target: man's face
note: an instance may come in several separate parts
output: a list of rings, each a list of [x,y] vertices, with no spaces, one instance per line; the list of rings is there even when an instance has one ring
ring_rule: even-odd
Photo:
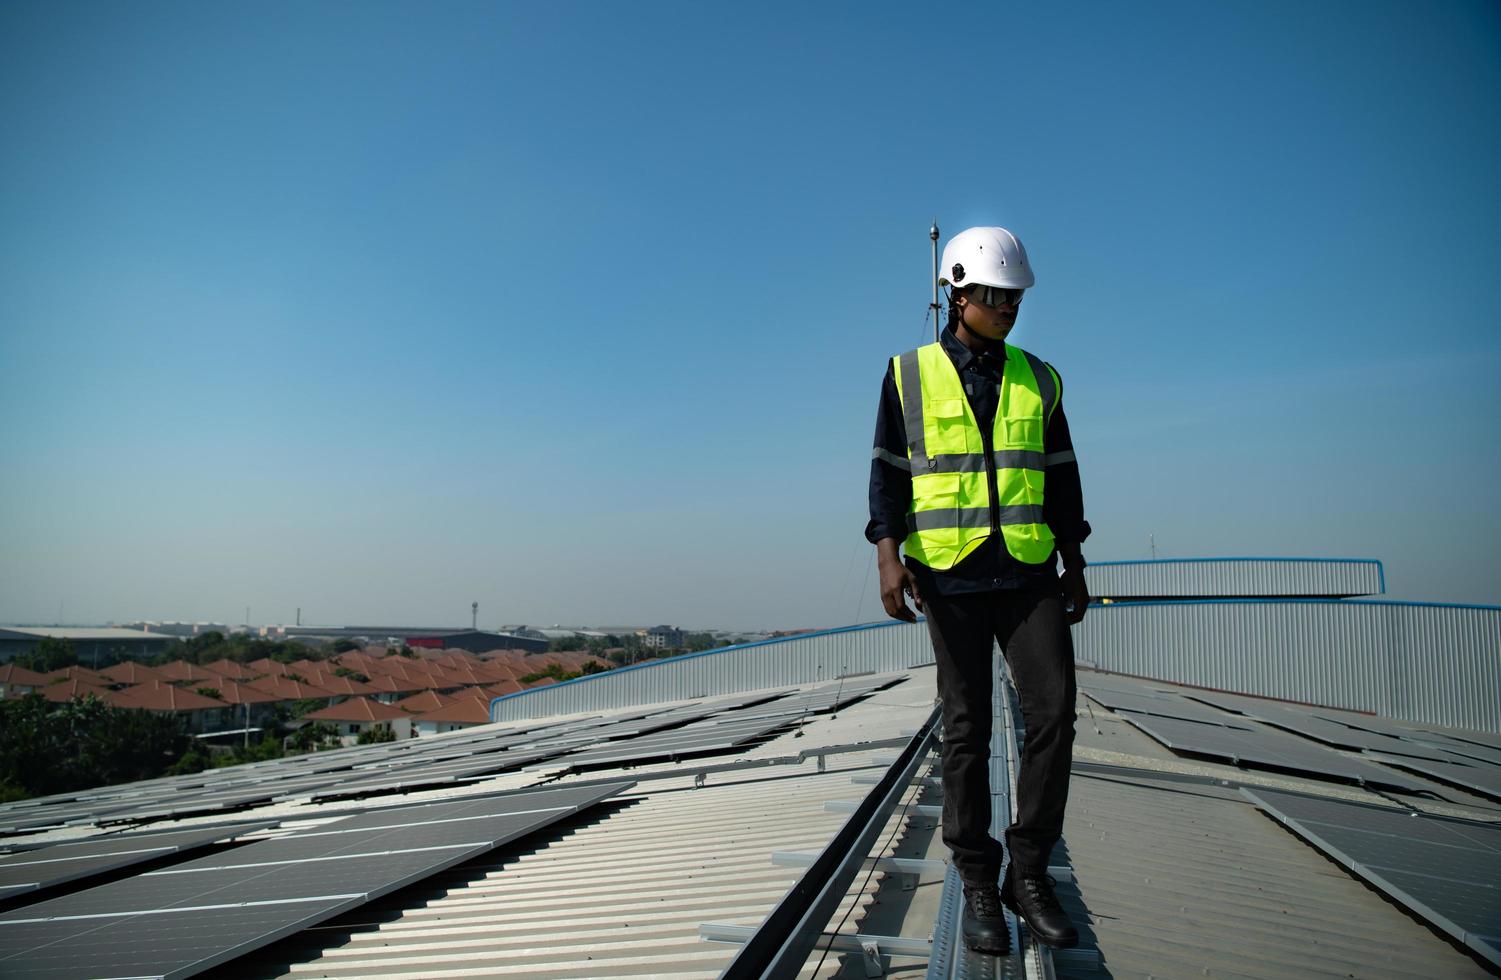
[[[957,301],[961,309],[963,324],[973,333],[988,340],[999,342],[1004,341],[1014,326],[1023,293],[1019,290],[990,289],[984,286],[972,286],[960,292]],[[988,297],[995,305],[987,305],[985,301]],[[1007,293],[1015,298],[1008,302]]]

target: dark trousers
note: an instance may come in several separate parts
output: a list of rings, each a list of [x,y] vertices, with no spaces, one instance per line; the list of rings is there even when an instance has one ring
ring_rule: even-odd
[[[992,643],[999,642],[1021,700],[1026,732],[1016,789],[1017,817],[1004,834],[1017,872],[1045,874],[1052,847],[1061,836],[1068,791],[1074,733],[1076,689],[1073,648],[1059,591],[1052,583],[1048,587],[1005,590],[954,596],[924,595],[925,614],[934,646],[944,729],[942,746],[943,840],[953,853],[953,862],[964,880],[996,881],[1003,863],[1003,846],[990,835],[991,801],[988,767],[992,729]]]

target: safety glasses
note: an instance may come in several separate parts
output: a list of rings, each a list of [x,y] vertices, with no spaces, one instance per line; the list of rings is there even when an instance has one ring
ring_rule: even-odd
[[[1024,290],[1020,288],[1007,288],[988,285],[977,285],[971,290],[970,298],[988,307],[994,308],[1004,305],[1015,306],[1021,302]]]

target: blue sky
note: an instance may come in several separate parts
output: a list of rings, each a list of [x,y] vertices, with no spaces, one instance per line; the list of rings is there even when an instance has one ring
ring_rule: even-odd
[[[148,617],[291,622],[461,624],[477,599],[482,623],[658,623],[735,628],[831,626],[880,617],[864,528],[871,433],[885,358],[926,339],[930,225],[1003,224],[1023,237],[1039,277],[1012,338],[1059,368],[1084,478],[1091,561],[1159,556],[1304,555],[1383,558],[1391,596],[1442,601],[1501,602],[1497,512],[1501,280],[1501,12],[1489,2],[949,5],[940,21],[916,4],[329,4],[7,4],[0,8],[0,451],[0,622],[92,622]]]

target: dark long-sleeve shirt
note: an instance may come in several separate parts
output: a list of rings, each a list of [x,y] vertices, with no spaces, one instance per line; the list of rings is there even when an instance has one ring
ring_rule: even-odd
[[[871,544],[888,537],[903,541],[907,535],[907,512],[912,496],[910,472],[891,460],[906,462],[908,449],[904,417],[893,371],[888,361],[877,418],[869,488],[870,518],[865,534]],[[1023,587],[1056,575],[1055,555],[1037,566],[1018,561],[1007,551],[1002,534],[992,534],[974,551],[948,571],[933,570],[908,556],[906,563],[919,578],[919,590],[947,595]],[[1061,386],[1057,403],[1044,432],[1045,469],[1044,517],[1059,543],[1082,543],[1091,531],[1084,517],[1080,476],[1063,407]],[[1005,361],[1004,346],[975,355],[949,328],[944,330],[939,340],[956,367],[981,431],[992,430]]]

